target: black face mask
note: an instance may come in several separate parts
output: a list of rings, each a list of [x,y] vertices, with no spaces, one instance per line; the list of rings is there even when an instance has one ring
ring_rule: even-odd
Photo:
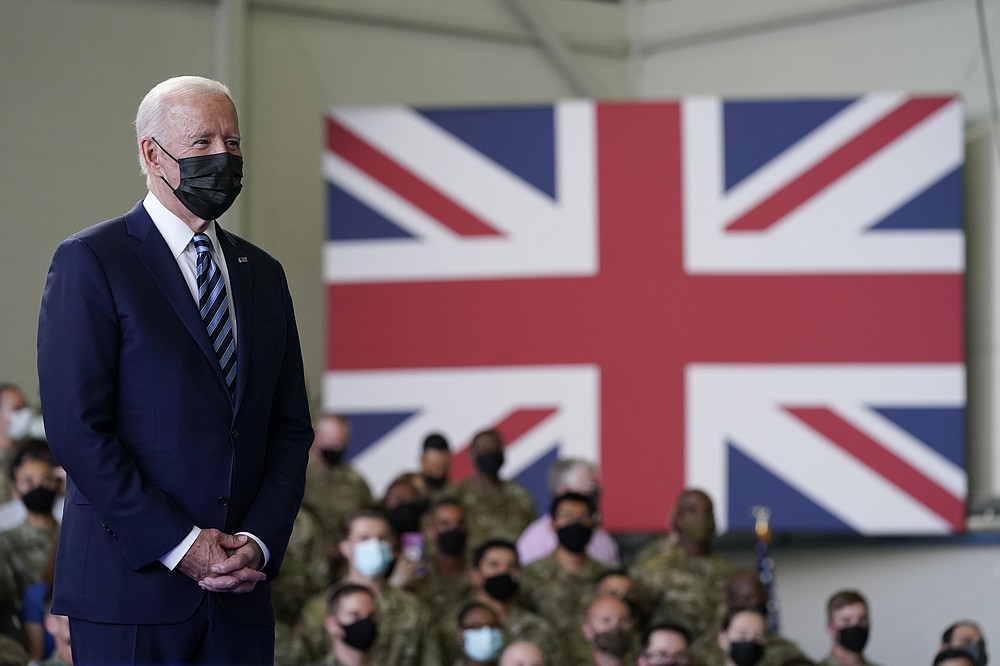
[[[480,472],[487,476],[496,477],[500,469],[504,462],[504,453],[500,451],[490,453],[480,454],[475,457],[475,465]]]
[[[519,582],[508,574],[504,573],[499,575],[488,578],[484,581],[484,588],[488,595],[502,603],[507,601],[515,595],[519,587]]]
[[[631,648],[633,643],[632,634],[620,627],[616,627],[604,632],[595,633],[592,641],[595,648],[600,651],[618,657],[622,657],[626,655]]]
[[[764,651],[764,646],[757,642],[745,641],[733,641],[730,647],[730,656],[737,666],[754,666],[763,657]]]
[[[368,651],[376,640],[378,633],[377,626],[371,616],[369,616],[358,620],[352,624],[343,626],[344,635],[343,640],[347,645],[363,652]]]
[[[343,462],[344,454],[343,448],[339,450],[329,449],[321,449],[320,453],[325,462],[330,466],[337,466]]]
[[[854,653],[861,654],[866,646],[869,636],[869,627],[860,625],[855,625],[838,629],[838,643],[847,650]]]
[[[420,523],[425,507],[424,503],[406,503],[387,510],[387,517],[396,534],[402,534],[420,531]]]
[[[432,489],[439,490],[445,486],[448,480],[446,476],[435,476],[423,475],[426,484]]]
[[[557,530],[557,535],[560,545],[572,553],[580,553],[584,551],[591,538],[593,531],[593,527],[580,523],[575,523],[562,527]]]
[[[437,537],[437,546],[442,553],[452,556],[459,556],[463,553],[467,543],[468,531],[461,529],[455,529],[439,533]]]
[[[177,188],[171,188],[176,197],[183,203],[186,208],[199,218],[205,220],[215,220],[228,210],[242,189],[243,163],[242,157],[226,152],[209,155],[199,155],[178,159],[171,155],[154,137],[153,141],[172,159],[177,162],[180,168],[180,182]],[[169,183],[161,176],[162,180],[170,187]]]
[[[988,662],[988,656],[985,647],[985,641],[978,641],[980,642],[960,646],[962,650],[969,654],[976,666],[985,666]]]
[[[26,509],[31,513],[47,515],[51,513],[53,508],[56,497],[56,492],[48,488],[40,486],[30,491],[22,496],[22,501]]]

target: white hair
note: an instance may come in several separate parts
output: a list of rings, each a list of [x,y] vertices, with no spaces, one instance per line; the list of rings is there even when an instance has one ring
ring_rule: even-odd
[[[561,488],[566,481],[578,468],[583,467],[596,479],[598,475],[597,467],[592,462],[578,458],[564,458],[556,460],[550,468],[547,479],[548,488],[551,494],[555,495],[559,493]]]
[[[162,142],[167,135],[166,112],[170,100],[194,94],[221,94],[233,101],[229,88],[220,82],[200,76],[180,76],[165,80],[151,89],[142,100],[138,108],[135,121],[136,136],[138,147],[138,156],[140,168],[143,175],[148,175],[142,152],[141,141],[144,137],[155,137]]]

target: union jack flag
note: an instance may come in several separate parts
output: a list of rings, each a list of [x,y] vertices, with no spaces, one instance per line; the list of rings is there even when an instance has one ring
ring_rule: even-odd
[[[544,471],[558,455],[598,460],[603,478],[602,512],[609,530],[662,530],[675,497],[686,486],[704,487],[713,497],[722,529],[752,530],[755,504],[774,508],[773,531],[924,533],[958,531],[964,526],[963,237],[961,227],[962,116],[955,98],[880,94],[851,99],[747,102],[705,98],[649,103],[566,102],[548,106],[469,109],[333,108],[327,113],[324,164],[329,213],[323,270],[328,296],[328,357],[323,406],[349,414],[355,428],[349,456],[376,488],[416,463],[424,434],[441,430],[462,450],[480,428],[499,427],[508,443],[505,472],[544,496]],[[468,458],[459,455],[456,474],[470,472]]]

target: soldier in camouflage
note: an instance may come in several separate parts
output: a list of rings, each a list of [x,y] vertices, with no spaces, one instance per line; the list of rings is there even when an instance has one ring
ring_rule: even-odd
[[[348,564],[348,571],[342,582],[368,586],[374,591],[379,629],[379,635],[371,649],[372,663],[399,666],[441,666],[443,658],[440,633],[434,622],[433,613],[415,595],[387,584],[387,575],[399,548],[385,514],[376,509],[358,509],[348,516],[343,527],[345,537],[340,544],[341,552]],[[330,650],[329,633],[324,629],[328,596],[324,593],[309,601],[303,611],[295,636],[304,644],[299,653],[306,663],[318,663]]]
[[[740,609],[752,608],[759,609],[766,617],[767,599],[766,588],[755,571],[748,569],[741,569],[733,572],[728,579],[726,589],[726,605],[728,613]],[[779,666],[791,660],[806,657],[795,643],[772,632],[768,631],[765,635],[764,647],[765,651],[757,666]],[[715,636],[706,636],[697,641],[692,650],[700,666],[723,666],[727,658],[719,646]]]
[[[635,597],[644,616],[651,622],[672,621],[688,627],[696,641],[707,635],[714,635],[725,612],[725,586],[732,567],[721,555],[714,552],[715,523],[711,499],[702,491],[686,490],[679,497],[672,516],[671,534],[642,550],[630,570]]]
[[[531,494],[516,482],[501,479],[498,474],[504,462],[503,441],[500,434],[494,430],[479,432],[474,438],[470,447],[476,473],[454,485],[447,495],[459,501],[466,508],[470,543],[476,545],[491,539],[500,539],[515,541],[527,525],[537,517],[537,511]]]
[[[623,601],[611,596],[600,596],[595,598],[586,606],[584,620],[577,631],[582,633],[589,648],[588,653],[581,659],[574,662],[577,666],[623,666],[634,663],[634,655],[637,651],[638,643],[631,608]]]
[[[352,583],[336,585],[329,596],[325,625],[333,647],[324,666],[368,666],[375,663],[372,648],[379,633],[375,594],[370,588]]]
[[[328,587],[329,564],[325,549],[324,532],[317,517],[307,506],[301,506],[296,518],[282,565],[281,574],[272,585],[272,602],[274,607],[276,624],[275,663],[287,664],[300,663],[302,658],[298,651],[300,643],[296,638],[294,630],[303,607],[319,591]]]
[[[553,553],[528,565],[523,572],[523,596],[528,607],[534,610],[550,622],[559,634],[567,638],[571,660],[576,663],[586,660],[590,654],[590,649],[579,630],[585,607],[593,595],[596,583],[607,567],[588,557],[586,549],[593,533],[595,508],[591,497],[576,493],[565,493],[553,499],[549,515],[559,543]]]
[[[17,598],[21,598],[28,587],[42,580],[59,527],[52,513],[58,484],[54,470],[55,462],[46,444],[38,440],[30,440],[19,448],[13,459],[10,469],[14,497],[23,503],[27,512],[25,522],[0,534],[0,552],[5,559],[14,581]]]
[[[827,604],[827,632],[832,640],[831,652],[818,666],[877,666],[864,657],[864,650],[868,641],[871,622],[868,603],[862,594],[855,590],[841,590],[830,597]]]
[[[449,479],[452,455],[446,438],[438,433],[432,433],[425,438],[422,446],[422,450],[419,462],[420,466],[420,471],[431,499],[436,500],[450,489]]]
[[[487,605],[496,612],[502,624],[507,644],[521,639],[537,644],[547,657],[550,666],[567,666],[569,662],[565,649],[564,638],[559,636],[550,623],[538,614],[527,609],[519,599],[518,594],[521,584],[521,573],[515,544],[511,541],[497,539],[481,544],[474,552],[469,578],[472,591],[470,599]]]
[[[338,545],[342,538],[341,529],[344,518],[355,509],[373,504],[373,497],[367,482],[346,461],[345,452],[350,436],[350,426],[345,417],[337,414],[324,414],[317,421],[314,428],[315,436],[308,465],[305,492],[302,504],[307,507],[320,522],[326,553],[332,568],[330,580],[339,578],[341,564]]]
[[[459,647],[458,656],[454,662],[455,666],[496,666],[499,656],[504,644],[501,622],[495,610],[491,607],[475,600],[465,604],[458,613],[455,640]]]
[[[749,609],[739,609],[725,613],[722,623],[722,627],[717,636],[717,642],[721,650],[726,657],[725,662],[726,666],[757,666],[763,653],[766,631],[766,620],[760,609],[753,608]]]
[[[471,592],[467,574],[468,564],[466,549],[468,534],[464,509],[456,500],[444,499],[435,503],[429,511],[424,530],[425,550],[424,573],[406,583],[406,589],[414,593],[441,617],[451,610],[459,607]]]

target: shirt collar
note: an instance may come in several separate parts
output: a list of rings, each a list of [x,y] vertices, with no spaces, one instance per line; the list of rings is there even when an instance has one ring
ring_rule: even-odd
[[[194,235],[194,233],[186,223],[166,208],[150,190],[143,201],[143,205],[159,232],[166,242],[175,260],[188,248]],[[220,250],[215,220],[206,227],[204,234],[209,236],[216,251]]]

